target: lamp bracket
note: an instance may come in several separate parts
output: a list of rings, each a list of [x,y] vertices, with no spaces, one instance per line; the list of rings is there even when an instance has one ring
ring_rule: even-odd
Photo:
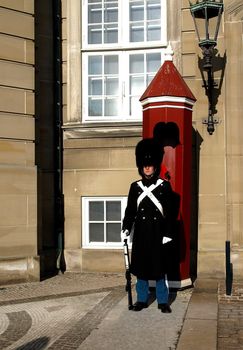
[[[212,120],[213,124],[219,124],[220,122],[219,118],[215,118]],[[208,122],[208,117],[207,119],[203,119],[202,122],[202,124],[204,124],[208,125],[209,121]]]

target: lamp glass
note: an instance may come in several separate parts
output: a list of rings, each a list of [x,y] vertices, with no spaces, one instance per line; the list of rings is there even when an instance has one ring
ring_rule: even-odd
[[[190,10],[193,17],[198,38],[199,42],[199,46],[203,47],[207,47],[216,46],[219,27],[221,16],[223,9],[223,4],[221,1],[206,0],[199,2],[198,1],[194,4],[190,3]]]

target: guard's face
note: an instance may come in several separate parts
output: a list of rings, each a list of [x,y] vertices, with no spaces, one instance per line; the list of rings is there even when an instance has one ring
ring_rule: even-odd
[[[155,169],[154,166],[153,166],[147,165],[149,166],[144,166],[143,168],[143,172],[145,176],[150,176],[154,173]]]

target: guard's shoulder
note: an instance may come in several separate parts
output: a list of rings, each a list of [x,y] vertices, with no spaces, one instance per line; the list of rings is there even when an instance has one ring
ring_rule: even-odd
[[[138,184],[140,180],[138,180],[131,183],[131,188],[134,188],[132,189],[139,187],[139,184]]]
[[[167,180],[163,180],[163,183],[162,181],[161,186],[163,186],[163,189],[167,191],[172,191],[172,188],[170,182]]]

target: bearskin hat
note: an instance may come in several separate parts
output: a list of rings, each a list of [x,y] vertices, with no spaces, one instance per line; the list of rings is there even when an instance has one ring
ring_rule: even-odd
[[[136,164],[140,175],[143,175],[143,167],[146,166],[154,166],[155,168],[156,175],[158,175],[159,177],[161,164],[163,157],[163,150],[159,144],[157,143],[155,139],[151,138],[145,138],[138,143],[136,147],[135,153],[136,157]]]

